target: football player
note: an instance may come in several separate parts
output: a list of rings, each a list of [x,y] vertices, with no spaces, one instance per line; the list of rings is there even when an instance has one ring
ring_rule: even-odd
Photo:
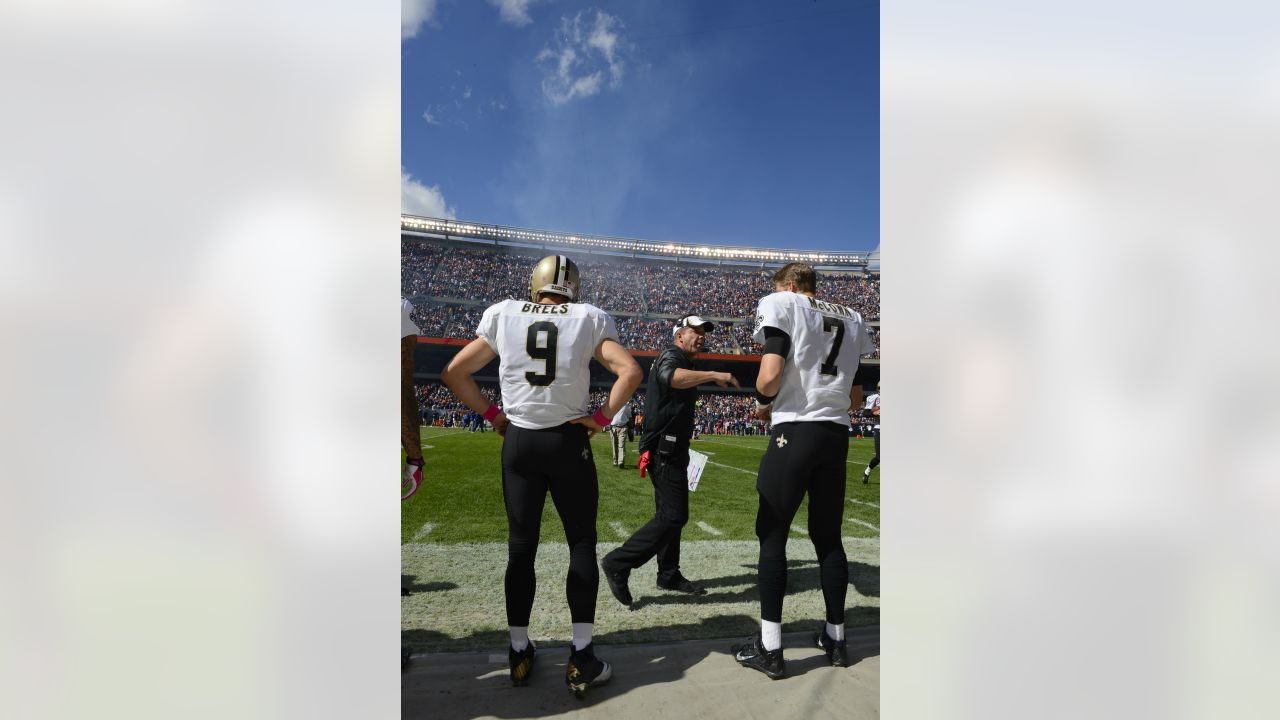
[[[566,672],[566,684],[580,698],[588,687],[609,681],[611,665],[594,657],[592,634],[599,577],[596,561],[598,482],[589,441],[627,403],[642,379],[642,370],[619,341],[613,318],[598,307],[577,301],[580,291],[579,271],[573,261],[559,254],[541,258],[532,272],[528,301],[504,300],[486,309],[477,328],[478,337],[461,350],[444,371],[441,378],[461,401],[488,420],[503,437],[502,460],[503,495],[509,526],[508,559],[504,585],[511,644],[509,654],[511,679],[515,685],[527,684],[537,650],[527,634],[536,585],[534,566],[545,496],[550,492],[571,551],[566,589],[572,624],[572,646]],[[606,402],[593,413],[589,410],[589,362],[592,356],[617,377]],[[485,398],[471,376],[497,357],[504,409]]]
[[[816,272],[804,263],[789,263],[771,277],[776,292],[760,300],[753,339],[764,346],[756,384],[756,416],[773,424],[769,443],[759,465],[757,483],[759,497],[756,530],[760,545],[758,579],[761,602],[761,630],[754,638],[732,647],[737,662],[776,679],[786,675],[781,642],[782,605],[786,589],[786,544],[791,523],[807,492],[808,496],[808,529],[820,566],[820,581],[826,608],[826,622],[813,639],[833,667],[848,665],[843,621],[849,570],[841,539],[850,410],[861,404],[861,386],[853,382],[862,356],[875,351],[859,313],[847,307],[815,298]]]

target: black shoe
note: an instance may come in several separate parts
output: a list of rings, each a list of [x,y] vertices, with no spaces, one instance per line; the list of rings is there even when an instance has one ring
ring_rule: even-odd
[[[601,568],[610,591],[617,600],[625,606],[629,607],[634,602],[628,586],[629,570],[610,570],[606,559],[601,559]]]
[[[604,684],[608,682],[612,675],[612,670],[610,664],[595,657],[592,642],[580,650],[572,650],[566,668],[566,683],[570,691],[578,698],[583,698],[587,688]]]
[[[536,647],[531,639],[528,646],[522,651],[517,652],[513,647],[509,647],[510,676],[513,686],[523,686],[527,685],[536,657]]]
[[[411,595],[409,589],[402,586],[402,590],[401,595],[402,597]]]
[[[686,578],[681,575],[672,581],[663,581],[659,579],[656,586],[660,589],[681,592],[694,595],[706,595],[707,591],[705,587]]]
[[[731,650],[735,659],[743,666],[763,672],[772,679],[779,679],[786,676],[785,665],[781,648],[773,651],[766,651],[762,645],[761,636],[757,635],[745,642],[731,646]]]
[[[830,665],[834,667],[848,667],[846,640],[836,641],[827,634],[824,622],[822,629],[814,637],[814,641],[817,647],[825,652]]]
[[[402,646],[402,673],[407,667],[411,661],[411,655],[412,653],[411,648]]]
[[[865,473],[863,474],[862,483],[866,485],[869,481],[869,479],[870,473]]]

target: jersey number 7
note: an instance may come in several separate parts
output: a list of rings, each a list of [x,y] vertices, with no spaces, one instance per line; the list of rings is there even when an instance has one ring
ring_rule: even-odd
[[[842,343],[845,331],[845,324],[840,320],[829,317],[823,317],[823,332],[834,332],[834,342],[832,348],[827,357],[820,367],[820,374],[833,376],[838,374],[838,369],[835,363]]]
[[[540,374],[529,370],[525,374],[526,380],[533,386],[547,386],[555,380],[556,374],[558,327],[550,321],[539,321],[533,323],[529,326],[527,334],[526,349],[530,358],[544,360],[544,370]],[[538,337],[541,332],[546,332],[544,345],[539,348]]]

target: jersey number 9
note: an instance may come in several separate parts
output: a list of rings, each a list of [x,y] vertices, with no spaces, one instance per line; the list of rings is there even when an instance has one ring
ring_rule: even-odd
[[[538,321],[529,326],[527,335],[526,350],[531,359],[544,360],[544,368],[542,373],[527,371],[525,376],[529,384],[536,386],[547,386],[555,380],[556,374],[558,327],[550,321]],[[543,345],[539,347],[539,335],[542,331],[546,333]]]

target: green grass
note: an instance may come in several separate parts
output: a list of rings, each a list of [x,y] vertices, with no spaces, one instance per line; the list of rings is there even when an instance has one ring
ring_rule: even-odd
[[[402,600],[402,639],[417,651],[503,650],[507,644],[503,592],[507,532],[500,483],[500,437],[492,432],[472,434],[464,431],[423,428],[426,471],[423,489],[402,504],[402,583],[413,592]],[[619,606],[601,580],[598,593],[594,635],[603,644],[746,636],[756,628],[760,612],[755,569],[758,547],[753,529],[756,510],[755,473],[768,438],[705,436],[692,447],[711,456],[697,491],[690,496],[690,521],[682,535],[682,571],[709,587],[707,596],[693,597],[656,590],[653,562],[632,572],[631,589],[637,600],[634,611]],[[879,622],[879,472],[868,485],[861,484],[861,472],[875,451],[871,440],[852,440],[850,445],[843,540],[850,564],[845,624],[864,625]],[[637,476],[635,443],[628,444],[628,469],[616,470],[610,464],[609,436],[600,434],[591,441],[600,485],[597,557],[617,547],[628,534],[653,517],[653,490],[650,482]],[[570,622],[563,589],[569,554],[550,498],[544,506],[541,542],[535,565],[538,585],[529,633],[537,642],[551,646],[568,641]],[[800,508],[788,546],[788,588],[783,617],[785,631],[811,629],[824,610],[813,549],[804,532],[806,507]]]
[[[423,428],[425,466],[423,487],[410,500],[401,503],[402,544],[418,541],[444,544],[506,542],[507,530],[502,498],[500,456],[502,438],[493,432],[474,433],[453,429]],[[683,536],[685,540],[754,540],[754,522],[757,505],[755,474],[768,437],[703,436],[691,448],[710,456],[697,491],[690,495],[690,519]],[[597,530],[600,542],[625,539],[614,528],[619,524],[629,535],[654,516],[653,485],[638,475],[636,443],[629,443],[626,470],[612,468],[608,433],[600,433],[593,438],[592,447],[600,488]],[[847,503],[846,516],[879,528],[879,473],[873,473],[872,482],[863,486],[860,473],[875,452],[870,438],[850,441],[846,497],[860,503]],[[548,497],[543,508],[543,542],[563,539],[554,506]],[[859,523],[846,522],[842,535],[849,537],[878,537],[878,531]],[[807,507],[803,505],[794,524],[804,528]],[[722,533],[718,536],[698,526],[699,521]],[[421,532],[430,523],[430,532]]]

